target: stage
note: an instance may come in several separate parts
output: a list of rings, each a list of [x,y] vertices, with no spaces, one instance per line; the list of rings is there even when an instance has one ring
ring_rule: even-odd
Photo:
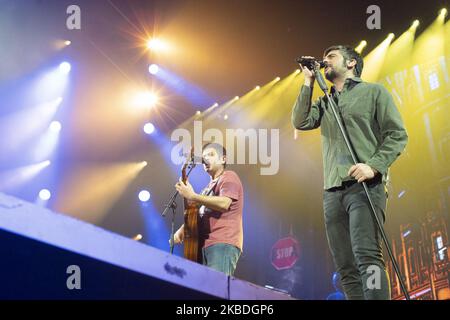
[[[285,294],[270,290],[224,274],[206,267],[133,240],[121,236],[92,225],[4,194],[0,192],[0,246],[2,285],[0,299],[95,299],[169,299],[186,300],[209,299],[238,300],[288,300],[293,298]]]

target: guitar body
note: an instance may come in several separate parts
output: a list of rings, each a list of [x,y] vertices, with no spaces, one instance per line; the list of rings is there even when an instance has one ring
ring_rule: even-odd
[[[185,198],[184,203],[184,257],[189,260],[200,263],[202,263],[202,258],[201,245],[199,237],[199,224],[200,220],[199,215],[199,210],[198,206],[194,204],[189,202]],[[187,181],[187,175],[186,171],[191,166],[195,166],[194,160],[194,151],[192,147],[191,152],[191,156],[189,160],[185,164],[182,169],[182,180],[185,184]]]
[[[189,260],[200,263],[202,263],[202,255],[199,236],[199,214],[197,206],[185,206],[184,217],[184,257]]]

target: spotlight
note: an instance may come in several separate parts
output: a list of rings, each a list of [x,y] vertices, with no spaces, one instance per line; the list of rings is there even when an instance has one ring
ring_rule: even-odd
[[[355,49],[356,52],[361,53],[363,49],[367,46],[367,41],[364,40],[360,42],[360,43]]]
[[[155,128],[153,124],[151,123],[146,123],[143,128],[144,132],[149,135],[153,133],[155,130]]]
[[[144,167],[148,165],[148,162],[147,161],[143,161],[142,164]]]
[[[52,121],[49,127],[51,131],[56,133],[60,131],[62,127],[61,123],[58,121]]]
[[[150,106],[154,106],[158,101],[158,96],[156,94],[152,93],[147,93],[145,96],[147,102]]]
[[[51,192],[47,189],[42,189],[39,193],[39,195],[40,199],[46,201],[50,199],[51,197]]]
[[[138,234],[132,238],[133,240],[138,241],[142,240],[143,236],[140,234]]]
[[[196,111],[196,115],[201,115],[201,111],[197,110],[199,111]]]
[[[157,38],[151,38],[147,43],[147,48],[153,51],[161,51],[167,49],[167,44],[163,41]]]
[[[395,34],[393,33],[389,33],[388,38],[389,40],[393,40],[395,36]]]
[[[154,93],[147,91],[143,91],[145,92],[138,92],[135,97],[134,100],[134,105],[138,107],[153,107],[158,101],[158,96]]]
[[[226,113],[224,116],[224,120],[228,120],[228,115]]]
[[[151,196],[149,191],[145,190],[141,190],[143,191],[140,191],[138,196],[140,201],[143,202],[147,202],[149,201]]]
[[[255,88],[255,90],[260,90],[260,86],[258,84]]]
[[[220,105],[216,102],[217,103],[214,103],[212,107],[214,108],[219,106]]]
[[[276,77],[275,80],[276,81],[280,81],[281,78],[280,77]]]
[[[447,14],[447,10],[448,9],[445,8],[441,9],[439,14],[441,17],[445,17]]]
[[[234,99],[234,100],[238,100],[239,98],[239,96],[235,96]]]
[[[158,65],[154,64],[152,64],[148,67],[150,68],[148,69],[150,74],[155,75],[158,73],[159,69]]]
[[[296,69],[295,73],[297,74],[301,72],[301,70],[300,69]]]
[[[411,28],[415,28],[414,29],[418,27],[420,23],[419,20],[415,19],[417,20],[414,20],[411,26]]]
[[[62,62],[59,66],[59,69],[62,74],[68,74],[70,72],[71,68],[71,67],[70,63],[66,62]]]
[[[66,40],[65,42],[64,40],[64,44],[67,46],[71,45],[71,41],[70,40]]]

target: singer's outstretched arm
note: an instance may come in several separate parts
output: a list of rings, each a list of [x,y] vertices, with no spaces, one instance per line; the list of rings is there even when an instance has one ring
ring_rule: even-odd
[[[295,103],[293,108],[292,115],[292,123],[295,128],[299,130],[310,130],[318,128],[320,125],[323,114],[323,110],[321,106],[321,97],[313,103],[311,102],[312,96],[313,87],[307,85],[303,85]]]

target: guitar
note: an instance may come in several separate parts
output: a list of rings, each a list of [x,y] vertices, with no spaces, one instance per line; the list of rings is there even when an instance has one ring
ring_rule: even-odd
[[[200,244],[199,237],[199,209],[197,205],[184,199],[184,257],[189,260],[200,263],[202,263],[202,257]],[[194,157],[194,150],[192,146],[191,150],[190,155],[186,160],[182,168],[181,175],[183,183],[187,183],[187,170],[191,169],[195,166]]]

